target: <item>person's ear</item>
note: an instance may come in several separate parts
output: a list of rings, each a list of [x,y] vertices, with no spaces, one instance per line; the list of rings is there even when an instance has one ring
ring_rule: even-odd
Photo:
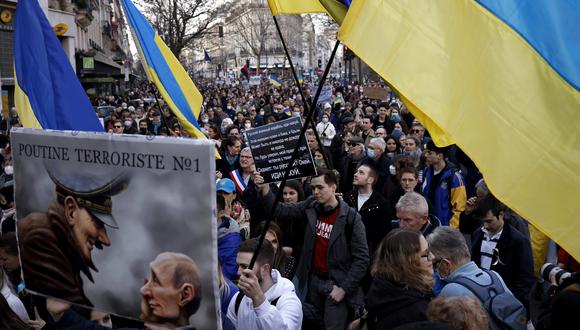
[[[72,225],[76,224],[77,216],[79,211],[79,207],[75,199],[71,196],[67,196],[64,200],[63,205],[65,218],[68,224],[72,226]]]
[[[269,276],[271,273],[272,268],[270,264],[266,264],[261,267],[262,277],[263,279],[265,276]]]
[[[498,219],[503,222],[504,220],[504,215],[505,215],[504,211],[500,211],[498,214]]]
[[[192,284],[188,283],[184,283],[181,287],[180,291],[179,306],[182,307],[186,305],[191,301],[193,300],[196,294],[195,290]]]

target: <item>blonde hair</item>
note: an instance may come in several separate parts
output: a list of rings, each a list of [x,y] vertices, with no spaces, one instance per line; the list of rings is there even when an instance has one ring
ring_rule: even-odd
[[[382,241],[376,252],[371,272],[374,277],[379,277],[425,293],[431,292],[434,284],[434,279],[431,273],[427,272],[420,266],[421,258],[420,238],[422,234],[418,231],[405,229],[395,229],[390,232]]]
[[[429,303],[426,314],[428,319],[432,321],[437,321],[445,323],[455,330],[470,330],[489,329],[489,323],[487,313],[482,306],[479,300],[468,296],[455,296],[451,297],[437,297]]]

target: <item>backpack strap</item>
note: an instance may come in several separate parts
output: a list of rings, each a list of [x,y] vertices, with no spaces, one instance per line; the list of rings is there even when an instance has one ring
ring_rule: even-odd
[[[244,296],[241,291],[240,291],[236,297],[235,304],[235,313],[236,317],[238,315],[238,311],[242,300]]]
[[[496,295],[503,293],[505,291],[499,280],[497,276],[494,272],[483,269],[480,270],[484,273],[480,274],[486,273],[490,276],[491,282],[490,284],[483,286],[474,281],[473,279],[465,277],[458,277],[448,282],[451,283],[455,283],[460,285],[468,289],[483,303],[489,300],[490,296],[490,291],[494,291]]]
[[[240,305],[244,296],[241,292],[237,295],[235,303],[235,313],[236,317],[237,317]],[[277,303],[281,297],[282,296],[280,296],[270,301],[270,304],[276,307]]]

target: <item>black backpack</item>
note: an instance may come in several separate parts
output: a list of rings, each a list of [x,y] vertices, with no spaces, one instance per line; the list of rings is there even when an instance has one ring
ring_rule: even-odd
[[[505,290],[499,277],[495,272],[483,269],[480,269],[490,276],[492,282],[486,286],[482,286],[471,279],[466,277],[461,277],[455,278],[447,283],[454,283],[459,284],[468,289],[481,301],[488,314],[490,323],[491,329],[527,329],[527,318],[526,309],[518,299],[510,293]]]

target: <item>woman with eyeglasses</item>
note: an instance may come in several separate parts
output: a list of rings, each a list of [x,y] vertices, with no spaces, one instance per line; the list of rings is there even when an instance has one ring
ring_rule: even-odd
[[[402,229],[395,229],[384,238],[376,252],[371,270],[373,280],[367,298],[366,310],[368,311],[366,321],[369,330],[378,329],[391,329],[409,323],[427,320],[426,311],[429,303],[433,296],[432,288],[434,284],[433,271],[433,255],[429,250],[427,241],[419,231]]]

